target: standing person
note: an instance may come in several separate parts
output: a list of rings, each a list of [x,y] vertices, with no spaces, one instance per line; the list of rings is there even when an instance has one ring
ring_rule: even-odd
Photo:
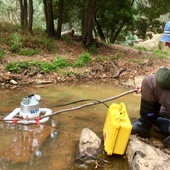
[[[142,84],[137,86],[136,89],[136,93],[140,93],[140,91],[142,95],[141,100],[140,111],[140,115],[141,117],[134,122],[132,124],[132,134],[137,134],[142,137],[146,138],[150,137],[150,135],[151,129],[153,125],[160,129],[163,133],[167,135],[168,136],[164,139],[163,143],[165,147],[170,147],[170,69],[169,69],[165,67],[160,67],[156,73],[155,75],[150,75],[145,77],[143,80]],[[165,26],[164,28],[164,32],[160,40],[166,44],[164,45],[170,48],[170,21],[168,21]]]

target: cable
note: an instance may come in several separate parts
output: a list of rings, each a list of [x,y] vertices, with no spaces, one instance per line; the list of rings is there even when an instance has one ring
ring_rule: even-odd
[[[61,110],[54,112],[50,115],[47,115],[41,116],[41,119],[47,117],[51,116],[65,112],[76,110],[86,107],[99,104],[100,103],[101,103],[113,100],[121,97],[128,94],[133,93],[137,90],[135,89],[128,91],[123,93],[116,96],[115,96],[101,100],[97,102],[95,102],[89,103],[74,107]]]
[[[109,107],[106,103],[99,100],[91,99],[81,99],[83,100],[79,100],[67,103],[63,104],[56,105],[52,105],[47,103],[42,100],[39,101],[47,106],[52,107],[61,107],[73,104],[87,101],[96,101],[96,102],[104,104],[105,106],[109,108]]]

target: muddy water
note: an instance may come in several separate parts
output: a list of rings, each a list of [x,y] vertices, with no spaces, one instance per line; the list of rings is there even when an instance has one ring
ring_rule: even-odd
[[[99,104],[72,111],[63,113],[50,117],[49,121],[43,124],[37,125],[24,125],[0,122],[0,133],[1,137],[0,148],[0,169],[5,170],[36,170],[63,170],[87,168],[84,164],[76,160],[77,157],[78,145],[80,134],[83,128],[89,128],[99,136],[102,138],[102,132],[108,108],[103,104]],[[124,92],[131,90],[131,89],[115,85],[113,82],[108,82],[99,81],[95,82],[91,82],[84,84],[73,84],[49,86],[41,87],[42,86],[32,87],[26,87],[10,90],[1,89],[0,101],[0,114],[2,118],[8,114],[16,108],[20,107],[20,103],[23,97],[33,93],[38,94],[41,96],[42,101],[52,105],[56,105],[70,102],[85,99],[89,99],[100,100],[115,96]],[[105,152],[100,160],[92,164],[93,166],[88,165],[88,169],[103,169],[112,170],[110,169],[118,170],[120,169],[129,170],[128,162],[125,156],[117,155],[108,156]],[[126,106],[130,119],[132,119],[138,116],[140,97],[133,94],[129,94],[113,101],[105,103],[109,105],[114,102],[117,103],[124,102]],[[84,104],[89,102],[79,103],[65,107],[51,107],[40,102],[40,108],[49,108],[53,111],[57,111],[63,109]]]

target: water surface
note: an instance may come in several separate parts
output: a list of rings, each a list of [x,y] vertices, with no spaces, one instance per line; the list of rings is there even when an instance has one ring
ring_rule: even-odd
[[[32,125],[8,124],[1,121],[0,126],[1,143],[0,144],[0,169],[4,170],[6,169],[19,170],[23,169],[30,170],[57,170],[78,169],[76,158],[77,158],[78,144],[81,132],[83,128],[88,128],[95,132],[98,136],[102,138],[102,132],[108,108],[103,104],[99,104],[73,111],[61,113],[50,117],[49,121],[44,124],[38,125]],[[45,102],[51,105],[56,105],[79,100],[86,99],[102,100],[123,93],[132,89],[116,85],[111,81],[97,81],[83,84],[70,84],[29,87],[17,88],[12,90],[6,89],[1,89],[0,104],[0,113],[2,118],[16,108],[20,107],[20,103],[24,97],[33,93],[40,95],[43,102]],[[108,156],[105,152],[103,158],[96,165],[96,167],[99,163],[98,169],[117,170],[121,169],[128,170],[129,168],[127,160],[125,156],[117,155]],[[126,106],[128,114],[131,119],[138,117],[140,97],[133,94],[130,94],[106,103],[107,104],[124,102]],[[89,102],[79,103],[65,107],[59,107],[61,108],[53,107],[51,108],[43,103],[40,102],[40,108],[50,108],[54,112],[63,109],[84,104]],[[89,169],[94,169],[94,167],[89,167]]]

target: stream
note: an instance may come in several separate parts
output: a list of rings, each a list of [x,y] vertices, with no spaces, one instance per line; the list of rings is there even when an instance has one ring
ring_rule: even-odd
[[[26,125],[10,123],[3,121],[0,122],[0,133],[1,137],[0,148],[0,170],[57,170],[86,169],[119,170],[121,169],[126,170],[130,170],[127,159],[125,155],[108,155],[104,152],[101,159],[88,164],[84,164],[77,160],[78,147],[80,135],[83,128],[89,128],[101,138],[103,137],[102,133],[103,127],[107,113],[108,107],[101,103],[101,104],[94,105],[77,110],[69,111],[51,116],[48,121],[42,124],[38,124]],[[0,115],[2,119],[15,109],[20,107],[21,102],[24,97],[34,93],[40,95],[43,102],[40,102],[40,108],[49,108],[54,112],[67,108],[78,106],[88,102],[83,102],[61,107],[50,107],[51,105],[55,106],[57,105],[84,99],[100,100],[115,96],[132,89],[114,84],[114,81],[103,81],[102,80],[93,82],[74,84],[75,83],[53,85],[21,87],[13,89],[0,89],[1,93],[0,98]],[[140,96],[132,94],[128,94],[113,101],[105,102],[109,106],[112,102],[117,103],[124,102],[130,119],[136,119],[139,115]]]

